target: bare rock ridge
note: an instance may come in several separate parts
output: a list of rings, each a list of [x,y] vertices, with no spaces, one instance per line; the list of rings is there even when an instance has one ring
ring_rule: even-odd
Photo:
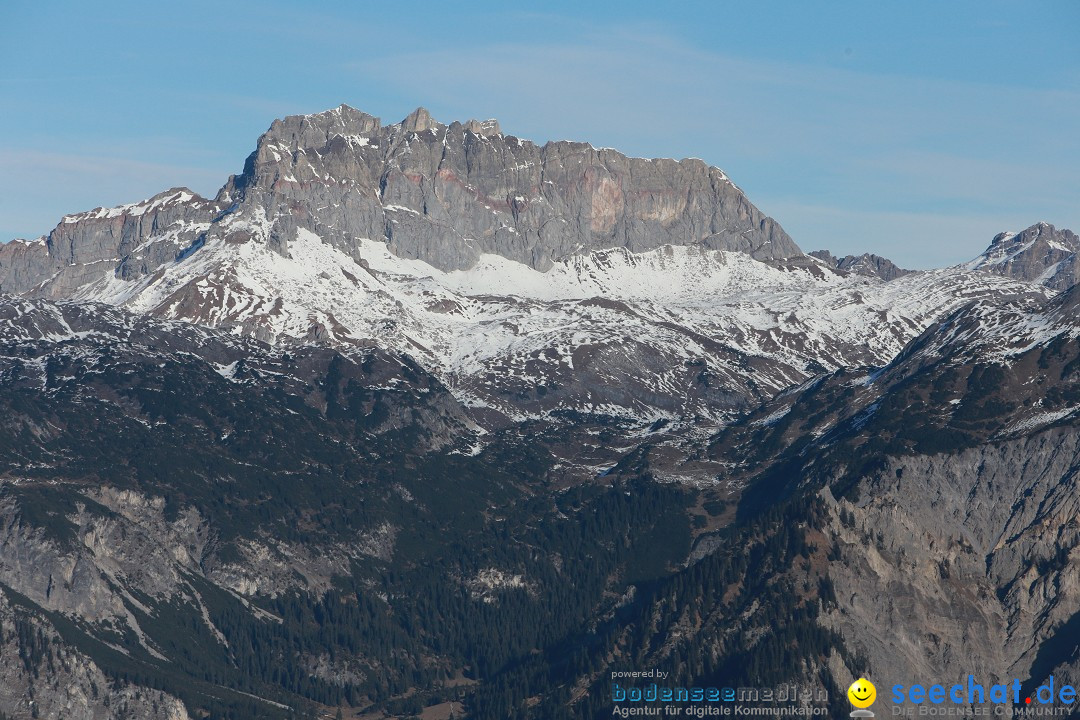
[[[421,107],[399,124],[382,127],[378,120],[344,105],[329,112],[277,121],[261,139],[241,178],[225,187],[219,198],[264,207],[268,217],[278,217],[283,207],[291,211],[278,233],[287,238],[293,221],[347,251],[352,237],[384,238],[398,256],[422,259],[443,270],[471,268],[481,253],[493,253],[544,270],[553,260],[589,250],[623,247],[636,252],[670,244],[744,251],[760,259],[784,258],[803,254],[778,225],[760,213],[721,171],[698,160],[651,160],[630,158],[611,150],[598,150],[585,143],[555,142],[542,146],[500,133],[496,122],[439,124]]]
[[[488,119],[483,121],[475,120],[470,120],[464,124],[465,130],[473,133],[479,136],[488,137],[502,135],[499,123],[496,119]]]
[[[220,225],[225,216],[248,218],[252,235],[232,240],[262,239],[283,255],[299,228],[306,228],[344,252],[355,255],[358,239],[384,240],[397,256],[422,260],[442,270],[468,269],[485,253],[497,254],[544,271],[557,259],[601,249],[622,248],[638,252],[670,244],[745,252],[762,261],[803,255],[781,226],[758,210],[722,171],[699,160],[639,159],[578,142],[550,142],[542,146],[502,133],[496,120],[438,123],[421,107],[399,123],[384,126],[379,119],[344,105],[326,112],[278,119],[260,138],[241,175],[230,178],[212,202],[184,189],[173,189],[141,203],[68,216],[45,238],[0,245],[0,292],[67,297],[91,274],[100,275],[101,263],[112,263],[117,280],[131,280],[154,273],[162,265],[195,252],[209,239],[237,231]]]
[[[912,272],[898,267],[889,259],[870,253],[864,253],[860,255],[848,255],[841,258],[835,257],[827,250],[819,250],[808,253],[809,255],[821,260],[834,269],[872,277],[878,277],[885,281],[889,281]]]
[[[991,272],[1016,279],[1039,283],[1057,290],[1065,290],[1080,281],[1080,270],[1076,255],[1080,248],[1080,238],[1068,229],[1059,230],[1049,223],[1040,222],[1018,233],[1002,232],[994,237],[989,247],[979,256],[967,264],[968,268]]]
[[[1080,588],[1074,560],[1080,551],[1075,470],[1080,457],[1077,376],[1078,287],[1049,299],[1019,298],[1001,303],[972,303],[931,326],[888,365],[872,372],[848,368],[777,396],[747,421],[722,431],[712,449],[715,457],[743,457],[752,474],[774,462],[786,477],[819,477],[829,486],[821,493],[835,509],[822,532],[838,540],[829,573],[844,597],[822,619],[867,654],[870,667],[881,677],[976,675],[1027,678],[1033,687],[1049,676],[1077,678],[1076,627],[1080,613]],[[776,486],[766,482],[765,499],[777,496]],[[796,457],[797,472],[785,463]]]
[[[1047,222],[1039,222],[1019,232],[1002,232],[997,234],[984,252],[963,266],[966,270],[978,270],[1022,281],[1036,283],[1058,291],[1065,290],[1080,282],[1080,266],[1077,262],[1077,253],[1080,249],[1080,237],[1068,229],[1058,229]],[[888,281],[912,272],[898,267],[890,260],[873,254],[849,255],[838,258],[826,249],[807,253],[837,270],[875,277]]]
[[[434,128],[437,124],[426,109],[422,107],[419,107],[402,121],[401,125],[402,131],[420,133]]]
[[[65,297],[84,284],[101,277],[102,262],[111,262],[115,277],[120,280],[127,280],[151,273],[163,264],[174,260],[182,250],[195,244],[200,233],[205,231],[222,208],[185,188],[172,188],[141,202],[107,209],[103,208],[66,216],[48,236],[31,241],[17,240],[0,246],[0,292],[24,293],[36,290],[51,297]]]

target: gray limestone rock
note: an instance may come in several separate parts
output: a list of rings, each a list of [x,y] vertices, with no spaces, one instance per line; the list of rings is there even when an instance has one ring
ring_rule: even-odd
[[[841,501],[825,532],[837,543],[838,559],[828,570],[837,588],[838,606],[823,620],[867,656],[876,678],[962,678],[971,673],[988,684],[1013,678],[1042,680],[1053,670],[1076,673],[1077,665],[1066,657],[1046,659],[1046,646],[1080,608],[1080,578],[1074,561],[1080,551],[1080,535],[1075,522],[1079,508],[1074,469],[1080,457],[1080,435],[1073,429],[1051,431],[953,454],[897,457],[864,482],[858,502]],[[840,510],[850,513],[848,523],[840,521]]]
[[[262,138],[242,177],[235,179],[223,192],[223,197],[242,198],[244,206],[261,206],[286,238],[298,227],[305,227],[347,252],[356,238],[385,239],[396,254],[425,261],[444,270],[470,268],[483,252],[497,254],[543,270],[554,260],[580,252],[620,246],[637,252],[669,244],[742,251],[762,260],[802,255],[799,249],[775,222],[761,214],[721,171],[696,160],[637,159],[582,143],[562,142],[539,145],[503,134],[495,121],[438,124],[421,107],[399,124],[382,127],[363,114],[344,106],[326,113],[278,122]],[[304,126],[306,133],[284,130]]]
[[[878,277],[885,281],[889,281],[912,272],[898,267],[889,259],[870,253],[864,253],[860,255],[849,255],[839,258],[827,250],[818,250],[807,254],[824,262],[830,267],[842,271],[873,277]]]
[[[0,245],[0,293],[31,294],[54,298],[72,297],[84,285],[101,281],[106,275],[101,271],[105,266],[116,279],[132,281],[150,273],[196,244],[222,209],[221,205],[204,199],[185,188],[172,188],[139,203],[110,209],[101,208],[65,217],[47,236],[31,242],[17,241]]]
[[[1049,223],[1041,222],[1018,233],[1004,232],[995,236],[986,251],[969,263],[969,267],[1010,277],[1039,283],[1057,290],[1064,290],[1076,284],[1080,278],[1080,267],[1076,256],[1080,248],[1080,237],[1066,228],[1059,230]]]
[[[481,121],[473,119],[465,123],[463,127],[467,131],[483,137],[488,137],[502,135],[499,123],[496,119],[489,119]]]
[[[418,133],[426,131],[434,127],[436,124],[428,111],[424,107],[419,107],[409,115],[400,123],[402,131]]]
[[[189,720],[190,716],[181,700],[166,693],[125,682],[114,682],[104,674],[97,664],[74,646],[66,644],[51,622],[37,613],[18,607],[0,590],[0,712],[13,720],[29,720],[33,718],[65,718],[71,720],[118,720],[137,717],[149,720]],[[49,652],[35,657],[22,643],[26,637],[36,637],[39,643],[48,643]]]
[[[397,124],[383,126],[379,119],[344,105],[326,112],[276,120],[258,142],[241,175],[231,177],[211,202],[179,187],[133,205],[68,216],[43,240],[0,245],[0,292],[77,299],[81,287],[114,279],[131,282],[193,253],[208,239],[231,233],[218,225],[225,216],[248,218],[257,236],[283,255],[300,227],[310,230],[338,249],[353,255],[360,239],[384,240],[398,256],[420,259],[443,270],[470,268],[483,253],[493,253],[545,271],[557,259],[608,247],[642,251],[670,244],[745,252],[760,260],[778,260],[803,254],[776,222],[761,213],[721,171],[698,160],[639,159],[576,142],[551,142],[542,146],[504,134],[496,120],[438,123],[421,107]]]

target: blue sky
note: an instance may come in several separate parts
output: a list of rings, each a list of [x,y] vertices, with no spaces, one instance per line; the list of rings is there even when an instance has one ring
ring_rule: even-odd
[[[95,3],[6,1],[0,4],[0,240],[44,234],[66,213],[137,200],[178,184],[210,196],[242,162],[274,117],[322,110],[344,102],[393,123],[421,104],[440,120],[498,117],[505,132],[535,140],[576,139],[642,156],[699,157],[724,169],[760,209],[778,219],[804,250],[828,248],[839,254],[871,250],[912,268],[947,265],[977,255],[996,232],[1044,221],[1080,230],[1080,2],[745,3],[439,3],[423,4],[284,2]]]

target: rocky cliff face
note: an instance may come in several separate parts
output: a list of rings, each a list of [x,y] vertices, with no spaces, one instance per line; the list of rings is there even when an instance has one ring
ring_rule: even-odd
[[[495,254],[545,271],[554,261],[582,252],[619,247],[638,252],[668,244],[743,251],[761,259],[787,257],[802,254],[778,224],[761,214],[721,171],[696,160],[635,160],[612,150],[598,150],[584,143],[554,142],[542,146],[500,133],[497,123],[437,123],[422,107],[398,124],[382,126],[379,120],[346,106],[315,115],[290,117],[273,123],[246,164],[244,174],[226,185],[218,199],[260,206],[276,224],[271,236],[287,241],[302,226],[348,252],[355,238],[385,239],[396,256],[421,259],[442,270],[470,269],[483,253]]]
[[[118,720],[137,717],[152,720],[187,720],[191,717],[180,700],[163,692],[128,683],[118,683],[107,677],[91,659],[65,642],[50,622],[38,612],[12,603],[0,592],[0,709],[13,720],[29,720],[33,718],[70,718],[74,720]]]
[[[1004,681],[1013,677],[1038,686],[1052,673],[1061,681],[1076,674],[1074,617],[1080,616],[1080,530],[1077,526],[1078,497],[1074,474],[1080,458],[1080,433],[1072,428],[1052,430],[951,455],[892,457],[860,486],[858,500],[841,502],[836,510],[847,513],[846,523],[837,515],[830,524],[840,558],[829,569],[837,588],[838,608],[824,620],[869,656],[874,675],[884,678],[962,678],[969,674]]]
[[[206,200],[184,188],[173,188],[142,202],[110,209],[102,208],[65,217],[48,236],[32,241],[16,241],[0,246],[0,292],[59,298],[69,297],[85,284],[99,279],[104,266],[120,282],[135,280],[156,270],[163,264],[174,261],[187,249],[195,246],[223,207]]]
[[[711,450],[716,458],[742,457],[745,461],[725,473],[730,484],[748,488],[740,498],[746,508],[767,506],[768,500],[817,487],[829,510],[810,525],[829,552],[828,574],[836,593],[819,622],[840,634],[850,650],[865,657],[871,677],[909,683],[932,678],[961,678],[970,673],[997,681],[1019,678],[1030,689],[1052,674],[1059,679],[1078,675],[1075,628],[1080,612],[1080,534],[1075,474],[1080,461],[1076,372],[1080,359],[1075,290],[1046,302],[1018,301],[1001,308],[974,305],[952,314],[917,338],[888,367],[868,373],[845,371],[815,381],[773,400],[752,416],[721,433]],[[854,666],[833,671],[838,685]]]
[[[420,259],[443,271],[472,268],[483,253],[495,254],[545,271],[554,261],[598,249],[623,248],[638,252],[670,244],[745,252],[759,259],[785,258],[802,254],[776,222],[760,213],[721,171],[696,160],[637,159],[582,143],[554,142],[542,146],[501,133],[496,121],[437,124],[422,107],[400,123],[385,126],[376,118],[344,105],[331,111],[276,121],[262,137],[240,176],[230,179],[211,203],[183,189],[169,190],[142,203],[69,216],[43,240],[0,245],[0,291],[66,297],[107,265],[118,281],[136,280],[221,234],[236,242],[245,238],[217,223],[225,213],[240,213],[261,227],[261,239],[283,255],[302,227],[348,254],[355,254],[361,239],[385,242],[398,257]]]
[[[1041,284],[1059,291],[1068,289],[1080,280],[1080,268],[1077,264],[1076,254],[1080,249],[1080,238],[1068,229],[1058,229],[1047,223],[1038,223],[1018,233],[1004,232],[995,236],[991,244],[983,254],[968,263],[966,267],[994,273]]]

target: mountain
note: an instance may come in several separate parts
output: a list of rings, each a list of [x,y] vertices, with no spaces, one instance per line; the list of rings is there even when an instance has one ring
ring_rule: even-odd
[[[912,275],[900,286],[874,282],[889,266],[868,279],[840,272],[804,255],[776,223],[762,215],[721,172],[698,161],[637,160],[579,143],[548,143],[542,147],[498,132],[497,123],[437,124],[421,109],[393,126],[345,106],[330,111],[276,121],[260,139],[241,176],[230,179],[212,202],[178,187],[140,203],[68,216],[46,238],[0,246],[0,290],[36,297],[108,303],[161,318],[185,320],[280,344],[323,342],[339,347],[376,346],[413,357],[449,387],[488,427],[566,412],[610,417],[639,426],[696,418],[713,424],[817,373],[849,364],[883,364],[940,312],[977,298],[1033,291],[974,271]]]
[[[830,266],[839,270],[878,278],[889,281],[911,272],[900,268],[888,259],[869,253],[864,253],[858,256],[848,255],[841,258],[834,257],[828,250],[820,250],[809,253],[810,256],[818,258]]]
[[[1068,229],[1059,230],[1048,223],[1040,222],[1018,233],[1004,232],[995,236],[990,245],[981,255],[967,263],[965,267],[1041,284],[1056,290],[1065,290],[1076,284],[1080,277],[1075,255],[1080,248],[1080,238]]]
[[[1058,229],[1048,223],[1040,222],[1020,232],[1002,232],[994,237],[989,247],[977,257],[963,265],[965,269],[976,270],[1043,285],[1058,291],[1067,290],[1080,280],[1076,266],[1075,256],[1080,249],[1080,238],[1068,229]],[[888,281],[911,272],[898,267],[889,260],[873,254],[849,255],[839,258],[825,249],[808,253],[838,270],[876,277]]]
[[[745,252],[761,259],[779,259],[801,254],[779,225],[759,212],[721,171],[696,160],[635,159],[582,143],[550,142],[543,146],[499,133],[497,124],[438,124],[421,107],[400,123],[383,126],[379,119],[344,105],[328,112],[277,120],[261,138],[239,177],[231,177],[212,202],[183,189],[170,190],[144,203],[69,216],[47,237],[9,249],[0,265],[0,291],[63,297],[91,271],[85,266],[102,262],[120,280],[152,275],[162,265],[206,242],[243,243],[254,234],[284,257],[300,229],[322,237],[328,245],[352,257],[357,253],[359,238],[386,244],[397,257],[422,260],[443,271],[469,269],[485,254],[497,255],[540,270],[581,251],[622,248],[636,253],[669,244]]]
[[[643,160],[569,141],[538,146],[503,133],[497,121],[438,124],[422,108],[393,125],[347,107],[276,121],[213,200],[177,187],[138,203],[66,216],[47,237],[0,246],[0,251],[0,717],[335,717],[588,718],[611,715],[611,672],[661,669],[675,686],[759,687],[793,683],[829,691],[828,712],[847,712],[842,689],[863,673],[880,685],[966,675],[1075,683],[1080,596],[1075,468],[1080,467],[1077,290],[1068,279],[1077,236],[1042,224],[996,241],[971,264],[910,273],[877,256],[806,255],[719,170],[695,160]]]
[[[1051,300],[992,307],[974,303],[937,321],[884,369],[838,371],[784,394],[721,433],[710,444],[713,457],[744,457],[728,482],[749,487],[757,506],[787,494],[815,493],[829,509],[814,528],[831,547],[828,574],[838,593],[822,623],[850,639],[874,671],[884,677],[959,676],[1017,677],[1030,689],[1052,674],[1062,683],[1080,677],[1075,644],[1080,601],[1075,562],[1079,550],[1075,469],[1080,461],[1077,373],[1080,362],[1078,292],[1077,287]]]
[[[69,703],[88,716],[199,717],[309,717],[337,704],[383,707],[399,715],[420,702],[457,702],[478,680],[497,677],[505,664],[575,635],[616,601],[607,592],[660,574],[687,554],[690,534],[686,490],[638,481],[614,487],[566,487],[557,462],[528,428],[492,434],[477,448],[478,429],[442,385],[410,360],[368,348],[343,353],[318,345],[285,349],[185,323],[163,322],[102,305],[0,300],[0,371],[4,425],[0,455],[0,625],[3,712],[19,717],[64,715]],[[599,557],[589,549],[602,546],[613,550]]]

